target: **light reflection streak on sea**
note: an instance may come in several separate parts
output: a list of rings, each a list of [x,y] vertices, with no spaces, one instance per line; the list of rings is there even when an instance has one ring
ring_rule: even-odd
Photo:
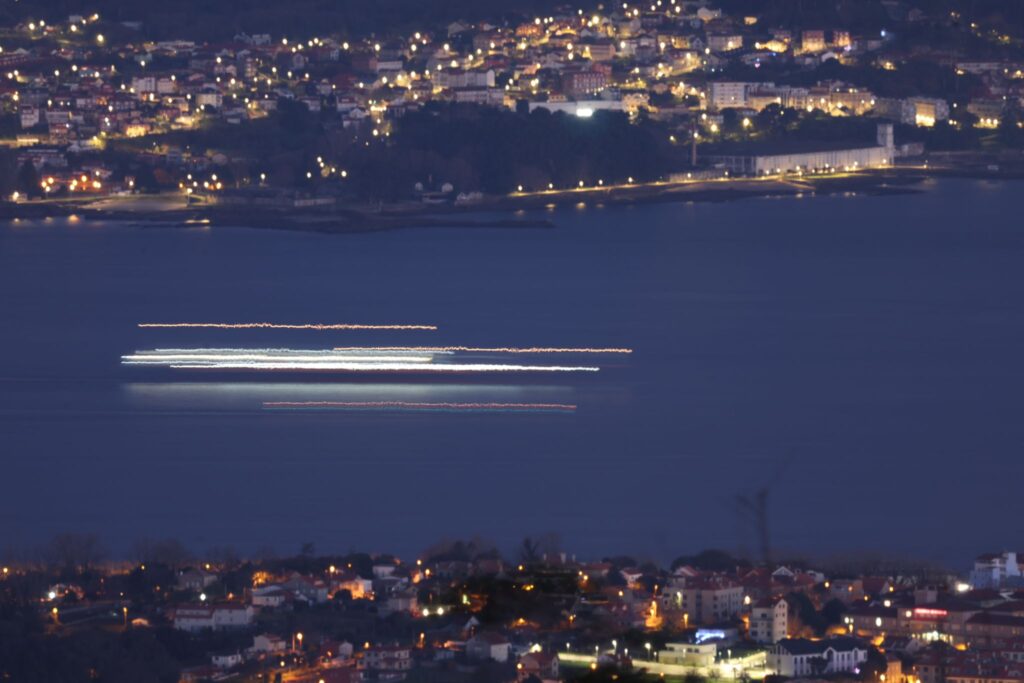
[[[265,402],[298,402],[321,401],[344,402],[378,402],[383,401],[428,403],[433,402],[467,403],[471,402],[516,403],[536,402],[553,403],[575,403],[575,389],[571,386],[547,384],[475,384],[411,382],[398,383],[292,382],[135,382],[122,385],[124,394],[131,405],[142,410],[175,410],[182,409],[233,410],[243,409],[262,410]]]
[[[576,404],[529,402],[424,402],[396,401],[362,401],[358,402],[320,401],[269,401],[263,403],[263,407],[270,410],[285,411],[355,411],[420,412],[492,412],[515,413],[571,413],[577,410]]]

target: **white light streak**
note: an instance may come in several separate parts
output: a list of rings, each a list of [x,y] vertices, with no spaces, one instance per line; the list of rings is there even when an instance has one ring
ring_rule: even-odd
[[[160,366],[176,369],[212,369],[264,371],[271,370],[365,372],[420,372],[443,373],[502,372],[597,372],[600,368],[585,366],[527,365],[492,363],[434,362],[437,356],[451,356],[452,352],[443,351],[422,355],[416,355],[401,351],[367,349],[355,351],[272,349],[156,349],[122,356],[122,363],[126,365]]]
[[[439,328],[435,325],[401,324],[368,324],[334,323],[324,324],[314,323],[291,324],[263,322],[241,323],[139,323],[138,328],[198,328],[221,329],[267,329],[312,330],[322,331],[331,330],[420,330],[435,331]]]
[[[354,354],[346,355],[327,352],[311,352],[287,353],[283,352],[219,353],[178,351],[171,353],[141,353],[121,357],[125,364],[165,365],[184,362],[195,363],[244,362],[264,362],[284,359],[294,362],[318,363],[325,362],[371,362],[383,358],[395,362],[426,363],[432,360],[432,356]]]
[[[598,372],[601,368],[584,366],[556,366],[468,363],[447,363],[443,364],[423,363],[378,362],[326,362],[310,363],[283,361],[274,362],[227,362],[205,363],[175,363],[168,365],[173,369],[294,370],[308,370],[358,372],[418,372],[441,373],[506,372]]]

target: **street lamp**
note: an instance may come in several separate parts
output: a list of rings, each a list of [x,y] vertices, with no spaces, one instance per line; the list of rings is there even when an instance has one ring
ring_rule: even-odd
[[[647,651],[648,657],[649,660],[651,658],[651,654],[652,646],[650,642],[646,642],[644,646]]]

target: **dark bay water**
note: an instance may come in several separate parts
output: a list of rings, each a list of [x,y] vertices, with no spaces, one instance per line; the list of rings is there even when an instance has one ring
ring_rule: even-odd
[[[141,537],[177,537],[196,550],[230,543],[243,550],[269,544],[290,552],[309,539],[323,552],[361,549],[412,554],[443,537],[481,535],[511,550],[524,535],[558,531],[567,549],[583,554],[632,553],[664,560],[702,547],[752,548],[755,540],[737,514],[736,495],[770,487],[770,527],[777,548],[820,554],[871,551],[964,563],[977,551],[1017,547],[1021,513],[1024,362],[1024,229],[1020,217],[1022,184],[942,180],[920,195],[747,200],[733,203],[557,210],[554,230],[411,230],[369,235],[331,236],[236,229],[133,228],[80,221],[21,222],[0,226],[0,546],[29,546],[64,530],[95,531],[117,552]],[[120,356],[138,349],[181,347],[323,348],[361,345],[620,346],[636,349],[630,357],[584,358],[603,367],[593,375],[353,378],[199,373],[121,367]],[[267,411],[262,402],[275,401],[546,402],[578,405],[572,414]],[[426,323],[440,326],[435,332],[138,329],[136,323],[164,321]]]

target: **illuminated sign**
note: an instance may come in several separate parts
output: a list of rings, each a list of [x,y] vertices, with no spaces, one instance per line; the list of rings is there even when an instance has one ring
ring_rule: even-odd
[[[702,643],[714,639],[725,639],[725,634],[724,630],[716,629],[699,629],[694,636],[697,643]]]
[[[942,609],[926,608],[918,607],[913,610],[913,617],[927,619],[936,619],[948,617],[948,612]]]

